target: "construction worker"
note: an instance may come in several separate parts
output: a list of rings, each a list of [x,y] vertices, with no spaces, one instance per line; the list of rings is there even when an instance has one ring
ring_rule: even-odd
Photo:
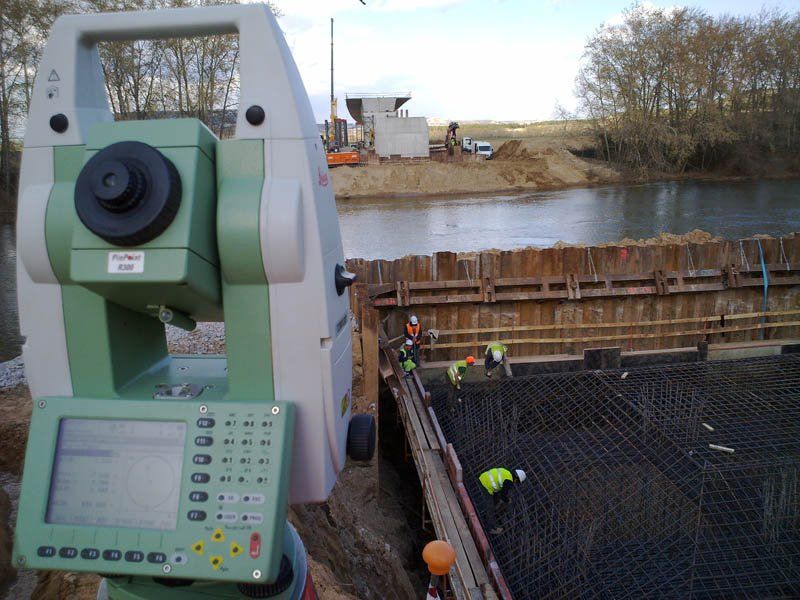
[[[455,402],[458,392],[461,388],[461,382],[469,367],[475,365],[475,360],[473,356],[468,356],[463,360],[455,361],[448,369],[447,373],[451,386],[450,392],[448,398],[448,406],[452,413],[455,409]]]
[[[406,340],[410,340],[412,343],[412,358],[416,364],[420,364],[420,348],[422,336],[421,326],[416,315],[411,315],[408,323],[406,323],[405,330],[405,334]]]
[[[411,375],[411,373],[417,366],[412,357],[413,347],[413,342],[407,339],[402,347],[398,351],[398,359],[407,377]]]
[[[495,518],[499,517],[504,511],[510,502],[510,496],[515,484],[520,483],[525,481],[527,477],[525,471],[521,469],[516,469],[513,471],[500,467],[496,467],[483,472],[479,476],[479,481],[492,498],[495,512]],[[490,531],[495,534],[503,533],[503,528],[498,525]]]
[[[485,359],[485,374],[487,378],[490,378],[494,370],[501,364],[503,365],[507,378],[512,376],[511,370],[507,354],[509,349],[505,345],[497,341],[493,341],[488,344],[486,348]]]

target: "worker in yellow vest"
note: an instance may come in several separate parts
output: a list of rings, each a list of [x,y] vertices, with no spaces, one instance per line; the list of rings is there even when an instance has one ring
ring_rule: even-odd
[[[458,391],[461,389],[461,382],[469,367],[475,365],[475,360],[473,356],[468,356],[463,360],[455,361],[448,369],[447,374],[451,387],[448,399],[448,406],[452,412],[455,410],[455,403]]]
[[[486,348],[485,359],[485,374],[487,378],[490,378],[493,372],[498,366],[502,364],[504,368],[507,377],[512,377],[511,368],[508,359],[508,347],[497,341],[493,341],[488,344]]]
[[[398,360],[404,371],[406,377],[412,376],[411,373],[417,366],[412,356],[413,350],[413,342],[407,339],[402,347],[398,351]]]
[[[527,478],[525,471],[521,469],[516,469],[512,471],[505,468],[497,467],[485,471],[479,475],[479,480],[483,487],[492,498],[495,512],[495,519],[504,511],[505,507],[510,503],[510,495],[516,483],[524,482]],[[503,528],[499,525],[491,530],[491,533],[496,534],[502,533]]]

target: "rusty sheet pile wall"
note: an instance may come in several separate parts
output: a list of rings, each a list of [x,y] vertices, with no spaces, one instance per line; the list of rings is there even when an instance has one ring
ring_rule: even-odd
[[[578,354],[587,347],[621,346],[623,350],[647,350],[693,346],[703,340],[714,343],[800,337],[800,235],[785,237],[691,243],[685,241],[596,247],[533,248],[464,254],[440,252],[432,256],[409,256],[395,260],[348,259],[347,268],[358,275],[359,284],[352,288],[354,311],[359,318],[363,306],[381,309],[390,338],[401,334],[403,324],[412,313],[420,318],[424,330],[437,329],[439,336],[432,346],[426,337],[424,359],[449,360],[470,353],[482,354],[486,342],[499,338],[510,345],[512,356]]]

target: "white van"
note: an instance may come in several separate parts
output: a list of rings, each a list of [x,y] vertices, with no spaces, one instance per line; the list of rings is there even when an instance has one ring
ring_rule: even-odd
[[[479,155],[482,155],[486,157],[486,159],[490,159],[493,154],[493,149],[492,145],[488,142],[484,141],[477,141],[472,144],[474,148],[473,152]]]

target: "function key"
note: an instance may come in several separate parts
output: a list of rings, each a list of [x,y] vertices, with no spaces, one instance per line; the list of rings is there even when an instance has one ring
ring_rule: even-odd
[[[125,560],[128,562],[132,562],[136,563],[144,561],[144,553],[140,551],[136,550],[132,550],[125,553]]]
[[[265,496],[260,493],[250,493],[242,496],[242,502],[246,504],[263,504],[265,501]]]
[[[189,495],[190,501],[195,502],[204,502],[208,500],[208,493],[203,491],[192,491]]]
[[[215,419],[208,417],[202,417],[197,419],[197,427],[207,429],[215,427]]]
[[[102,556],[104,560],[113,561],[119,561],[122,557],[121,551],[113,549],[108,549],[104,551]]]
[[[208,483],[210,480],[210,475],[207,473],[193,473],[191,476],[191,481],[194,483]]]
[[[213,445],[213,438],[209,436],[195,436],[195,445],[202,447],[207,447]]]
[[[37,555],[40,557],[54,557],[56,553],[56,548],[52,546],[40,546],[37,550]]]
[[[165,554],[160,552],[152,552],[147,555],[147,562],[155,564],[160,564],[165,563],[167,558]]]
[[[215,517],[217,522],[234,523],[238,521],[238,514],[234,512],[221,511],[217,513]]]
[[[257,524],[261,524],[263,521],[263,515],[260,513],[245,513],[241,515],[241,521],[249,523]]]
[[[212,456],[205,454],[198,454],[193,456],[193,460],[194,464],[201,465],[206,465],[212,463]]]
[[[207,515],[205,511],[197,510],[190,510],[187,514],[187,518],[191,521],[203,521],[206,519]]]
[[[87,560],[97,560],[100,556],[100,550],[93,548],[84,548],[80,554],[81,558]]]
[[[70,559],[75,558],[78,554],[78,550],[73,547],[63,547],[59,549],[59,557],[64,558]]]
[[[222,492],[217,495],[217,500],[222,503],[235,503],[239,501],[239,497],[238,494],[230,492]]]

